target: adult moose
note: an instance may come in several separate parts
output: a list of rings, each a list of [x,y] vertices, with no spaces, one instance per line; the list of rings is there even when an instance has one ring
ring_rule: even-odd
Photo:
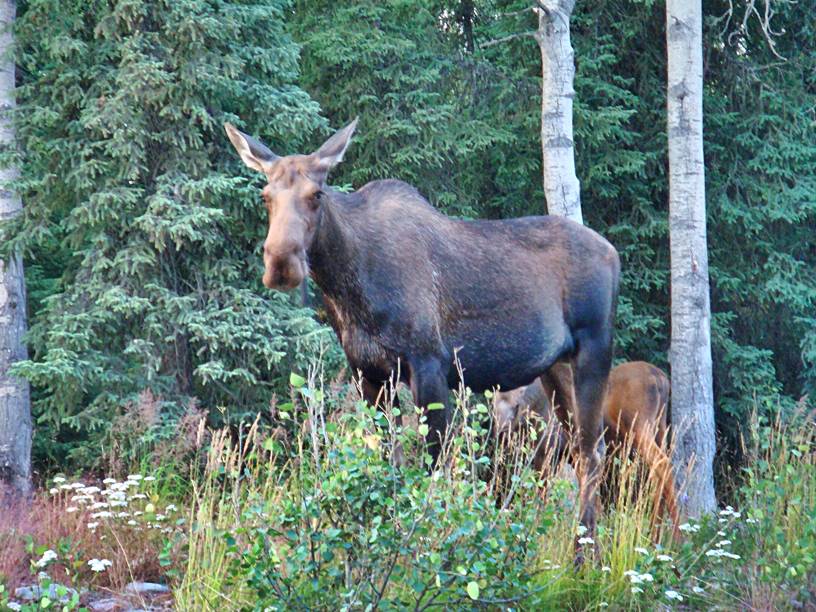
[[[226,124],[227,134],[246,165],[264,174],[268,182],[262,192],[270,223],[263,249],[265,286],[275,289],[295,289],[309,274],[323,291],[330,322],[338,336],[353,371],[361,373],[364,396],[373,405],[394,372],[409,385],[416,405],[426,408],[429,452],[436,464],[449,420],[448,391],[460,384],[456,360],[463,370],[464,384],[477,392],[495,387],[512,389],[529,383],[561,362],[574,374],[574,384],[556,375],[561,405],[574,412],[582,469],[580,522],[592,532],[595,526],[595,499],[602,458],[597,446],[602,433],[602,403],[611,362],[612,336],[620,270],[617,252],[603,237],[578,223],[552,216],[493,221],[465,221],[450,219],[433,208],[412,186],[397,180],[372,181],[350,195],[326,187],[327,173],[342,160],[356,126],[356,120],[333,135],[314,154],[279,157],[255,139]],[[432,404],[442,404],[445,409],[427,410]]]

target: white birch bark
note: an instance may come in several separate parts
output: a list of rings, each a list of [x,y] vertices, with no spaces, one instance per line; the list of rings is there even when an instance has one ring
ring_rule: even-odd
[[[541,133],[543,172],[543,183],[548,213],[567,217],[582,224],[580,196],[580,184],[575,171],[573,130],[574,66],[574,53],[571,45],[569,20],[575,4],[575,0],[540,0],[538,6],[539,26],[535,36],[540,48],[542,59],[542,104]]]
[[[27,496],[31,490],[31,465],[30,461],[32,428],[29,386],[27,381],[9,376],[8,369],[14,363],[27,358],[27,351],[22,339],[26,330],[26,299],[22,260],[18,255],[6,260],[0,259],[0,479],[20,495]],[[8,111],[15,106],[15,68],[11,27],[15,19],[16,7],[14,0],[0,0],[0,102],[0,148],[15,147],[14,128]],[[21,201],[10,185],[18,176],[17,167],[0,168],[0,221],[11,218],[21,210]]]
[[[716,509],[712,466],[715,449],[710,331],[711,322],[707,246],[703,146],[703,130],[702,17],[701,0],[667,0],[668,103],[669,207],[671,269],[671,341],[670,354],[672,397],[671,406],[675,445],[674,460],[683,509],[687,515],[696,517]]]

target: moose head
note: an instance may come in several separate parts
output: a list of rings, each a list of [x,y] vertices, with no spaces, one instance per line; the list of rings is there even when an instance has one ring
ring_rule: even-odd
[[[314,238],[316,228],[326,199],[325,182],[329,172],[343,157],[357,124],[357,118],[346,127],[338,131],[313,153],[308,155],[277,156],[264,144],[226,122],[225,127],[228,137],[247,166],[264,174],[268,182],[261,192],[268,212],[268,232],[263,247],[264,271],[263,282],[266,287],[273,289],[292,289],[300,285],[309,273],[307,253]]]

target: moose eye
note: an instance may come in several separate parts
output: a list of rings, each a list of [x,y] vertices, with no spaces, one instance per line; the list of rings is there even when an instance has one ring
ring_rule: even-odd
[[[324,192],[318,190],[312,197],[310,201],[310,205],[313,210],[318,208],[322,202],[324,197]]]

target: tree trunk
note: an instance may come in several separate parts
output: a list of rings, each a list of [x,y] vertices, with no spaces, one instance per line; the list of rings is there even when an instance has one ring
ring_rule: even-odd
[[[32,428],[29,386],[27,381],[9,376],[9,368],[15,362],[27,359],[27,353],[23,338],[26,328],[26,299],[22,260],[18,254],[5,261],[0,258],[0,480],[19,494],[27,497],[31,490],[31,465],[30,461]],[[15,69],[11,27],[15,19],[16,8],[14,0],[1,0],[0,5],[0,102],[0,146],[7,149],[15,146],[14,130],[9,111],[14,107]],[[12,183],[18,178],[18,170],[14,167],[0,168],[0,221],[9,219],[21,211],[21,199],[12,190]]]
[[[688,515],[696,517],[716,509],[712,466],[715,449],[715,432],[713,410],[712,365],[710,342],[710,312],[704,175],[702,101],[703,90],[702,67],[702,19],[701,0],[667,0],[668,99],[669,207],[671,269],[671,342],[670,353],[672,400],[672,418],[675,446],[674,459],[680,490],[686,492],[681,497],[681,504]]]
[[[543,172],[543,183],[548,213],[567,217],[582,224],[580,184],[575,171],[573,132],[574,64],[574,55],[570,40],[569,20],[575,4],[574,0],[547,0],[538,2],[539,25],[536,34],[542,57],[542,104],[541,133]]]

